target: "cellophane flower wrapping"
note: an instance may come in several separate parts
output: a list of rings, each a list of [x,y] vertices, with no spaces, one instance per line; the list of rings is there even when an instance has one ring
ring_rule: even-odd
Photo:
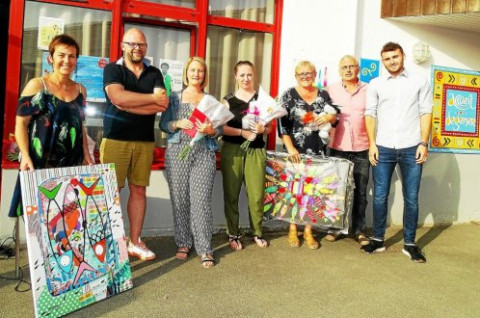
[[[246,115],[242,118],[242,128],[247,130],[251,130],[251,123],[255,123],[260,122],[264,125],[266,125],[273,120],[287,115],[287,111],[283,105],[278,103],[260,86],[259,88],[257,100],[249,103],[249,108]],[[241,149],[247,150],[251,141],[247,140],[241,145]]]
[[[299,163],[290,162],[288,153],[267,151],[266,175],[264,201],[264,217],[268,220],[274,219],[302,225],[311,225],[326,231],[331,230],[348,235],[352,207],[354,185],[353,176],[353,163],[349,160],[332,157],[322,157],[302,155]]]
[[[225,105],[222,104],[212,96],[206,93],[196,108],[204,114],[212,124],[212,127],[216,129],[231,120],[234,116]],[[177,157],[180,159],[185,160],[188,158],[189,154],[195,143],[199,141],[204,138],[204,134],[197,131],[195,135],[191,140],[188,145],[184,147]]]

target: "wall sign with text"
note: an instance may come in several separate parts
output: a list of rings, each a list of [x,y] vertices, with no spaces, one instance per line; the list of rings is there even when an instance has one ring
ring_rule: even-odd
[[[480,122],[480,72],[436,66],[432,66],[433,84],[433,96],[432,137],[429,150],[439,152],[480,153],[480,138],[479,134]]]

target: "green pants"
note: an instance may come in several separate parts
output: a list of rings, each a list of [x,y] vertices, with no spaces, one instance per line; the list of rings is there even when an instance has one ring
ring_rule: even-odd
[[[239,144],[224,142],[221,154],[221,168],[223,179],[224,199],[225,209],[224,209],[227,225],[227,230],[229,235],[239,235],[239,210],[238,205],[241,188],[243,183],[245,184],[248,201],[250,225],[255,236],[262,236],[262,223],[265,180],[266,152],[264,148],[248,149],[246,152],[240,148]]]

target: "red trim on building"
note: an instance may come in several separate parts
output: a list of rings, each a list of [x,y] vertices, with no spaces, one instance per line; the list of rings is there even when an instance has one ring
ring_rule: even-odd
[[[121,56],[122,56],[120,43],[123,36],[123,32],[124,32],[123,28],[122,13],[123,0],[116,0],[114,7],[112,11],[111,36],[110,57],[110,61],[116,61]]]
[[[3,140],[8,140],[9,133],[14,133],[16,110],[18,100],[20,85],[20,73],[22,48],[23,26],[23,19],[25,4],[23,1],[11,1],[10,6],[9,32],[7,56],[7,64],[6,73],[8,77],[8,84],[5,90],[5,98],[4,125]],[[18,167],[18,163],[13,162],[6,160],[6,151],[3,151],[2,168],[14,168]]]
[[[215,16],[208,16],[207,21],[209,25],[213,25],[231,28],[243,29],[251,31],[274,33],[275,31],[274,25],[270,24],[263,23],[251,21],[234,19],[225,17]]]
[[[205,58],[206,54],[207,31],[208,25],[207,26],[208,6],[208,0],[196,0],[197,9],[201,12],[205,12],[205,14],[201,14],[198,23],[198,34],[196,46],[196,55]]]
[[[117,0],[112,1],[98,0],[37,0],[37,2],[49,3],[54,4],[63,5],[73,7],[79,7],[92,9],[111,10],[115,2],[119,1]],[[26,1],[18,0],[14,0],[11,2],[15,1],[16,2],[20,2],[20,1],[24,2]]]
[[[198,10],[189,8],[185,8],[162,4],[159,4],[151,2],[137,1],[134,0],[130,1],[125,1],[123,8],[125,13],[142,14],[148,16],[154,16],[176,20],[193,21],[197,21],[199,14]]]
[[[280,59],[281,35],[283,15],[283,0],[276,0],[275,3],[275,24],[274,22],[275,30],[273,39],[272,58],[272,72],[270,92],[272,96],[278,96],[279,79]],[[272,132],[269,134],[267,142],[267,149],[271,150],[275,150],[276,146],[276,128],[277,124],[275,120],[272,123]]]

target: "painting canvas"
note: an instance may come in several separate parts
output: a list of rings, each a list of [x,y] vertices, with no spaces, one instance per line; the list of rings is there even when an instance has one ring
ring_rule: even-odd
[[[315,157],[302,155],[300,163],[295,163],[290,160],[288,154],[280,152],[267,152],[266,179],[264,201],[264,214],[267,219],[276,219],[298,224],[309,224],[324,230],[334,230],[348,235],[354,187],[353,176],[353,163],[345,159],[330,157]]]
[[[480,153],[480,72],[437,66],[432,66],[433,84],[432,136],[430,144],[430,151],[435,152]]]
[[[126,290],[132,288],[131,274],[126,245],[117,181],[113,163],[100,165],[45,169],[20,172],[20,176],[26,231],[29,262],[35,311],[36,317],[58,317]]]

